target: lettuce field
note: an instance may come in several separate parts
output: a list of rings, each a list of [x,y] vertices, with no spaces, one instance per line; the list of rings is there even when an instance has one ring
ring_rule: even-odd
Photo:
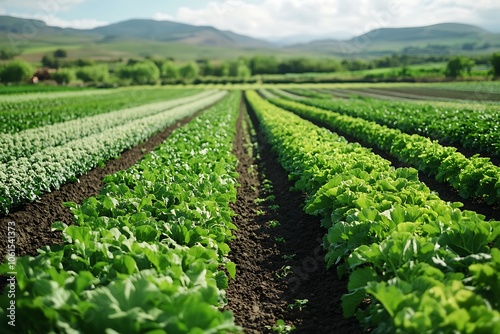
[[[0,98],[0,251],[3,263],[0,267],[0,332],[5,333],[346,333],[500,333],[500,105],[496,102],[452,100],[458,93],[447,94],[447,100],[406,98],[394,87],[395,100],[337,93],[336,87],[303,86],[291,88],[274,86],[243,90],[220,87],[125,88],[3,94]]]

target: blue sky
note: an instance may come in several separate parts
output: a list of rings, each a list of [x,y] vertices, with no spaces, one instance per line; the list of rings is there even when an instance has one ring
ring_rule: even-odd
[[[81,28],[89,28],[134,18],[145,18],[161,20],[170,20],[198,25],[209,25],[247,35],[263,38],[282,38],[290,36],[309,36],[343,38],[348,38],[377,28],[392,27],[419,26],[447,22],[454,22],[474,24],[495,32],[500,32],[500,0],[349,0],[213,0],[209,1],[197,0],[174,1],[160,0],[0,0],[0,14],[24,17],[36,17],[54,26]]]

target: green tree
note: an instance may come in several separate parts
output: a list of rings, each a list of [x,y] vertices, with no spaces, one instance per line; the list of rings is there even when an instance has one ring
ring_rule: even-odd
[[[47,54],[43,56],[41,61],[42,65],[42,66],[50,68],[57,68],[60,66],[59,61],[59,60],[55,58],[53,54]]]
[[[59,84],[66,85],[75,80],[76,80],[76,74],[74,70],[69,68],[63,68],[65,69],[60,69],[56,72],[52,74],[52,79],[58,83]]]
[[[95,82],[106,82],[109,78],[109,70],[107,65],[95,65],[91,66],[87,66],[77,69],[76,74],[77,78],[81,80],[86,83]]]
[[[198,64],[194,62],[190,62],[179,69],[180,76],[185,79],[195,79],[199,76],[200,70]]]
[[[495,53],[492,55],[491,62],[493,70],[493,76],[496,77],[500,77],[500,53]]]
[[[25,82],[29,80],[33,76],[34,72],[34,68],[28,63],[24,61],[20,60],[14,60],[4,65],[0,70],[0,81],[4,83],[16,83]]]
[[[93,60],[89,59],[84,59],[80,58],[75,61],[74,64],[79,67],[91,66],[95,65],[95,62]]]
[[[66,58],[67,56],[67,51],[63,49],[58,49],[53,52],[53,56],[57,58]]]
[[[270,56],[254,56],[250,61],[249,67],[252,73],[256,75],[261,74],[278,74],[279,61],[274,57]]]
[[[0,52],[0,60],[10,60],[16,58],[14,57],[20,54],[20,53],[12,50],[6,49],[1,49]]]
[[[241,60],[237,62],[236,69],[236,73],[235,73],[237,78],[246,79],[250,78],[252,75],[251,70],[249,66],[247,66],[246,62],[242,60]]]
[[[446,76],[451,78],[455,78],[463,75],[463,72],[466,71],[470,75],[472,68],[475,64],[474,61],[468,58],[461,56],[457,56],[452,58],[448,61],[445,73]]]
[[[161,69],[161,77],[164,78],[172,79],[176,79],[179,77],[179,73],[178,69],[173,62],[168,60],[163,63]]]
[[[160,77],[160,71],[154,62],[148,60],[143,62],[136,63],[130,66],[127,65],[119,70],[119,77],[123,79],[129,79],[135,84],[141,85],[148,84],[156,84]]]

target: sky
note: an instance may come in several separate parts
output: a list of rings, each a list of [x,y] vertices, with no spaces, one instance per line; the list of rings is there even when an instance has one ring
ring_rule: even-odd
[[[314,0],[216,0],[209,1],[195,0],[173,1],[157,0],[0,0],[0,15],[8,15],[20,17],[41,19],[51,26],[81,28],[91,28],[134,18],[142,18],[160,20],[168,20],[197,25],[209,25],[221,29],[260,38],[273,39],[302,36],[339,38],[344,39],[356,36],[377,28],[419,26],[448,22],[453,22],[474,24],[493,32],[500,32],[500,1],[496,0]]]

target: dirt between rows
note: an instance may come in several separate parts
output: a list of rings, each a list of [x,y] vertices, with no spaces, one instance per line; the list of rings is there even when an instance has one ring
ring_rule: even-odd
[[[4,259],[6,254],[7,240],[7,226],[9,222],[15,222],[16,244],[16,256],[20,257],[26,255],[36,255],[38,249],[44,246],[62,243],[61,232],[51,232],[51,224],[60,220],[68,225],[73,224],[73,216],[70,210],[63,206],[63,202],[73,202],[80,203],[85,199],[97,195],[104,185],[102,179],[106,176],[131,167],[162,143],[176,129],[186,124],[200,113],[194,115],[177,122],[155,135],[145,142],[133,148],[122,153],[118,159],[110,160],[101,168],[96,168],[84,175],[79,177],[79,182],[66,184],[59,189],[45,195],[35,202],[24,205],[17,210],[5,216],[0,217],[0,223],[2,235],[0,239],[0,258]]]
[[[242,104],[242,108],[238,122],[234,151],[239,160],[238,172],[240,176],[237,202],[233,206],[236,216],[233,222],[240,228],[235,234],[237,239],[230,243],[231,250],[230,259],[237,264],[237,275],[235,280],[231,280],[227,293],[228,299],[227,309],[234,311],[237,324],[244,327],[246,333],[270,333],[277,320],[282,319],[288,324],[296,327],[295,333],[358,333],[363,332],[355,318],[343,318],[340,298],[347,290],[347,281],[338,279],[335,269],[326,270],[321,242],[327,231],[320,226],[319,219],[305,214],[302,209],[305,198],[304,194],[288,191],[292,185],[288,180],[287,174],[278,163],[275,156],[258,131],[252,142],[258,142],[260,148],[254,150],[253,156],[249,154],[248,145],[245,140],[243,123],[247,121],[245,115],[247,106]],[[258,123],[253,112],[249,110],[253,125],[258,129]],[[296,300],[309,300],[300,311]],[[255,200],[266,198],[271,194],[276,198],[260,203]],[[274,228],[269,227],[268,223],[275,220],[282,225]],[[270,180],[273,186],[272,192],[266,191],[265,186]],[[297,306],[292,309],[290,305],[295,303]]]

